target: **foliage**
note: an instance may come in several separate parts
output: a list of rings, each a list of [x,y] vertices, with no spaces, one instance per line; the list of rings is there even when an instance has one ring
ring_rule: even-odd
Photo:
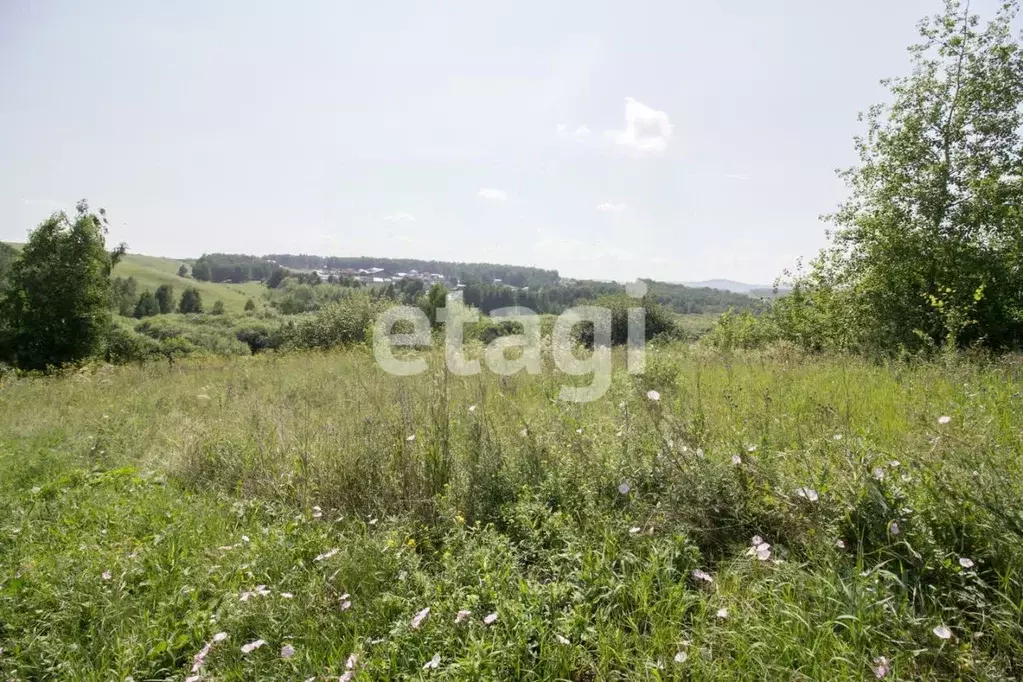
[[[225,313],[225,309],[223,301],[219,300],[215,302],[215,303],[211,312],[214,315],[222,315]]]
[[[174,290],[172,285],[164,284],[157,288],[155,295],[159,308],[160,314],[169,314],[174,312],[175,306]]]
[[[2,296],[7,286],[7,278],[18,255],[17,251],[12,247],[6,243],[0,242],[0,296]]]
[[[203,305],[200,292],[195,287],[187,287],[182,294],[178,307],[178,312],[183,314],[198,313],[203,313]]]
[[[887,81],[892,93],[891,105],[872,107],[866,116],[867,136],[855,140],[861,163],[842,174],[851,189],[851,198],[830,218],[837,227],[832,243],[797,282],[799,296],[783,304],[782,329],[810,346],[836,346],[883,353],[926,350],[943,344],[951,348],[978,343],[997,349],[1023,344],[1023,67],[1023,51],[1010,32],[1018,3],[1009,1],[986,28],[956,1],[947,0],[945,13],[924,21],[920,30],[924,42],[912,48],[913,71],[910,76]]]
[[[288,338],[288,344],[296,348],[313,349],[326,349],[368,341],[373,321],[381,308],[380,303],[372,299],[367,293],[351,289],[342,299],[324,306],[312,316],[304,318],[295,324]]]
[[[134,277],[123,278],[121,277],[114,277],[111,282],[111,307],[118,312],[119,315],[125,317],[131,317],[134,313],[135,306],[137,301],[137,282]]]
[[[189,275],[189,270],[187,265],[183,264],[178,269],[177,276],[181,278],[187,278]]]
[[[153,293],[147,290],[142,293],[139,298],[134,309],[133,316],[138,319],[145,317],[155,316],[160,314],[160,305],[157,299]]]
[[[195,261],[192,267],[192,277],[197,280],[204,281],[241,283],[253,280],[262,281],[268,279],[275,268],[274,264],[264,259],[253,256],[237,254],[218,254],[205,254]]]
[[[246,302],[244,308],[245,312],[253,312],[256,310],[256,306],[255,301],[250,297]]]
[[[446,307],[447,301],[448,291],[441,283],[434,283],[426,293],[419,296],[417,301],[417,305],[423,312],[430,321],[432,326],[436,328],[441,325],[441,321],[437,313],[438,309]]]
[[[89,212],[87,203],[83,200],[78,203],[73,221],[63,212],[54,214],[33,231],[8,276],[8,287],[0,301],[0,319],[7,328],[0,331],[0,357],[26,369],[44,369],[82,361],[101,352],[110,322],[110,271],[126,250],[123,245],[112,253],[105,251],[106,217],[102,208],[98,215]]]

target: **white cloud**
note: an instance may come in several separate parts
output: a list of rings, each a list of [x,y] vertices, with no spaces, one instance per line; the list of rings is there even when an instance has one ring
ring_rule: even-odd
[[[499,201],[506,201],[508,197],[506,192],[502,190],[493,188],[481,188],[478,193],[478,196],[485,199]]]
[[[397,223],[404,222],[416,222],[416,218],[411,214],[404,212],[398,212],[391,214],[384,217],[384,221]]]
[[[623,203],[615,203],[605,202],[597,205],[596,210],[602,212],[620,212],[626,209],[627,205]]]
[[[578,139],[584,139],[589,137],[593,131],[585,124],[580,124],[570,131],[568,125],[564,123],[560,123],[555,127],[559,136],[568,137],[572,137]]]
[[[663,111],[656,110],[627,96],[625,108],[626,129],[607,132],[608,136],[620,145],[628,146],[643,152],[659,152],[666,149],[668,141],[674,130],[667,114]]]
[[[750,176],[743,174],[725,174],[724,177],[728,179],[743,181],[747,181],[750,180]]]

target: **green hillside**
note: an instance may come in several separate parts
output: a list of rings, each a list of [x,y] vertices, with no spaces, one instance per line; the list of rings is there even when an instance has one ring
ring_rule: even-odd
[[[211,306],[216,300],[222,300],[227,310],[243,311],[246,301],[250,298],[259,299],[265,290],[259,282],[250,282],[239,284],[213,283],[178,277],[177,273],[183,262],[172,259],[128,254],[114,270],[114,276],[126,277],[134,277],[138,283],[139,292],[147,289],[155,291],[160,285],[169,284],[173,286],[177,295],[187,286],[193,286],[199,290],[206,305]]]
[[[199,289],[205,306],[210,306],[218,300],[222,300],[228,311],[242,312],[248,298],[259,300],[266,289],[258,282],[250,282],[239,284],[231,284],[196,281],[189,278],[181,278],[177,274],[181,265],[187,262],[173,259],[133,254],[127,254],[112,272],[115,277],[134,277],[138,284],[138,293],[148,289],[154,291],[161,285],[168,284],[174,287],[177,297],[188,285]],[[21,243],[9,243],[12,247],[19,251],[23,248]]]

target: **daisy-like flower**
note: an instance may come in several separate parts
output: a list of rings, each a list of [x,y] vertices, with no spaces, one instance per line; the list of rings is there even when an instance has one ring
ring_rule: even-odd
[[[845,549],[846,545],[843,539],[837,539],[835,543],[835,546],[839,549]]]
[[[714,581],[713,577],[709,574],[701,569],[694,569],[691,573],[692,577],[696,580],[703,581],[709,583],[713,583]]]
[[[411,622],[411,628],[415,630],[419,629],[422,623],[428,616],[430,612],[430,607],[426,607],[415,615]]]
[[[952,633],[950,629],[944,625],[940,625],[935,627],[932,631],[936,637],[943,640],[947,640],[952,637]]]
[[[816,502],[819,498],[818,494],[815,490],[805,487],[801,487],[796,490],[797,495],[801,497],[806,499],[811,502]]]
[[[467,618],[471,615],[471,611],[463,609],[458,611],[454,620],[455,624],[459,624],[463,622]]]
[[[213,643],[219,643],[225,641],[228,637],[227,632],[219,632],[213,636]]]
[[[281,598],[290,600],[294,598],[294,594],[287,592],[283,592],[279,594]]]
[[[957,560],[960,566],[965,569],[969,569],[975,566],[974,561],[965,557],[961,557]]]
[[[673,659],[676,664],[681,664],[685,663],[688,659],[688,654],[682,651],[678,651],[675,655]]]
[[[414,434],[410,434],[406,439],[407,442],[412,442],[416,440],[416,435]]]
[[[468,411],[471,413],[476,411],[477,407],[474,403],[473,405],[469,406]]]
[[[741,456],[736,454],[737,455],[732,455],[731,460],[732,464],[735,466],[739,466],[742,464],[742,460]]]
[[[720,608],[716,613],[717,617],[723,620],[729,618],[729,613],[727,608]]]
[[[314,558],[314,562],[321,562],[329,559],[338,554],[339,550],[340,549],[334,548],[322,554],[321,554]]]
[[[104,581],[108,581],[112,579],[112,573],[109,571],[104,571],[101,576]]]
[[[649,390],[646,395],[648,399],[654,402],[659,401],[661,396],[658,391],[654,390]]]
[[[832,438],[836,441],[841,441],[843,437],[843,435],[841,434],[835,434]]]
[[[766,561],[771,558],[770,544],[765,542],[759,536],[755,536],[752,540],[751,546],[747,551],[746,555],[751,557],[755,556],[759,561]]]
[[[631,486],[627,482],[622,482],[618,487],[619,494],[626,495],[631,491]]]
[[[352,604],[349,593],[344,593],[339,599],[340,604],[340,608],[343,612],[349,610]]]
[[[581,427],[576,430],[577,435],[578,434],[582,434],[583,430]]]
[[[760,544],[764,542],[761,536],[757,535],[756,535],[751,538],[751,545],[755,546]]]
[[[374,526],[378,523],[378,519],[376,518],[371,518],[368,523],[370,526]]]
[[[747,447],[747,452],[752,453],[756,451],[757,450],[757,446],[755,445],[751,445]]]
[[[312,509],[312,518],[317,518],[317,519],[322,517],[322,512],[321,507],[315,505]]]
[[[282,647],[280,655],[282,659],[286,660],[292,658],[295,654],[295,649],[291,644],[287,644]]]
[[[884,481],[886,477],[886,472],[882,467],[878,466],[872,470],[872,477],[878,481]]]
[[[498,612],[494,612],[489,614],[485,617],[483,621],[485,625],[490,625],[498,620]]]
[[[250,540],[249,536],[245,535],[242,535],[241,538],[242,542],[244,543],[248,543],[251,541]]]
[[[888,524],[888,530],[891,535],[896,536],[900,534],[900,530],[897,522],[893,520]]]
[[[242,646],[240,651],[244,654],[248,654],[255,650],[260,648],[266,644],[265,640],[257,639]]]
[[[632,527],[628,530],[630,534],[637,534],[641,532],[641,528],[639,527]]]
[[[555,634],[555,638],[559,644],[566,646],[570,646],[571,644],[570,640],[559,634]]]
[[[354,670],[358,662],[358,658],[356,654],[353,653],[347,658],[346,663],[346,670]]]
[[[439,652],[433,656],[423,667],[423,670],[437,669],[439,667],[441,659]]]
[[[873,659],[872,671],[877,679],[882,679],[890,672],[890,662],[886,657],[881,656]]]
[[[937,420],[939,424],[944,425],[948,424],[951,420],[951,416],[940,416]]]

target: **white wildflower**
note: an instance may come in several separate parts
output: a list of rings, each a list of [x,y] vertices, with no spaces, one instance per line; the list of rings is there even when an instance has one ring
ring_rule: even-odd
[[[618,487],[619,494],[626,495],[631,491],[631,486],[627,482],[622,482]]]
[[[944,425],[948,424],[951,420],[951,416],[940,416],[937,420],[939,424]]]
[[[286,660],[292,658],[295,654],[295,650],[293,646],[289,644],[287,644],[282,647],[280,657]]]
[[[882,656],[873,659],[872,669],[876,678],[881,679],[885,677],[890,670],[890,662],[886,657]]]
[[[315,505],[312,509],[312,518],[321,518],[322,516],[322,511],[320,507]]]
[[[965,569],[969,569],[975,566],[974,561],[965,557],[961,557],[957,560],[960,566]]]
[[[835,434],[832,438],[836,441],[841,441],[843,437],[842,434]]]
[[[730,616],[727,608],[721,608],[715,613],[719,619],[726,619]]]
[[[934,635],[943,640],[947,640],[952,637],[952,633],[950,629],[944,625],[940,625],[935,627],[932,631]]]
[[[818,494],[815,490],[805,487],[801,487],[796,490],[797,495],[801,497],[806,499],[811,502],[816,502],[819,498]]]
[[[471,615],[471,611],[463,609],[458,611],[454,620],[455,624],[459,624],[463,622],[467,618]]]
[[[882,467],[878,466],[872,470],[872,477],[878,481],[884,481],[886,477],[886,472]]]
[[[419,629],[422,623],[428,616],[430,612],[430,607],[426,607],[415,615],[411,622],[411,629]]]
[[[896,536],[900,534],[900,530],[897,522],[893,520],[888,524],[888,530],[891,535]]]
[[[735,466],[740,466],[742,463],[742,459],[740,455],[732,455],[731,460],[732,464]]]
[[[246,644],[241,647],[241,651],[243,654],[247,654],[265,645],[266,644],[265,640],[259,639]]]
[[[555,637],[559,644],[566,646],[570,646],[571,644],[570,640],[559,634],[555,634]]]
[[[498,612],[494,612],[489,614],[485,617],[483,621],[485,625],[490,625],[497,621],[498,617]]]
[[[112,573],[109,571],[104,571],[101,576],[104,581],[108,581],[112,579]]]
[[[286,592],[282,592],[281,594],[280,592],[280,597],[284,599],[289,599],[287,600],[293,599],[294,595],[292,593]]]
[[[476,411],[477,407],[474,403],[473,405],[469,406],[468,411],[471,413]]]
[[[677,664],[681,664],[685,663],[688,659],[688,653],[680,651],[675,654],[673,661]]]
[[[410,434],[406,439],[407,442],[411,442],[415,441],[416,437],[416,435],[414,434]]]
[[[431,660],[424,664],[423,670],[436,669],[439,667],[441,659],[439,652],[433,656]]]
[[[837,539],[835,543],[835,546],[840,549],[845,549],[846,545],[843,539]]]
[[[692,577],[696,580],[703,581],[709,583],[715,582],[712,576],[706,572],[700,569],[694,569],[691,573]]]
[[[642,531],[640,527],[632,527],[628,530],[630,534],[637,534]]]
[[[321,562],[329,559],[338,554],[339,550],[340,549],[334,548],[322,554],[321,554],[314,558],[314,562]]]
[[[646,395],[648,399],[655,402],[659,401],[661,396],[658,391],[654,390],[649,390]]]

